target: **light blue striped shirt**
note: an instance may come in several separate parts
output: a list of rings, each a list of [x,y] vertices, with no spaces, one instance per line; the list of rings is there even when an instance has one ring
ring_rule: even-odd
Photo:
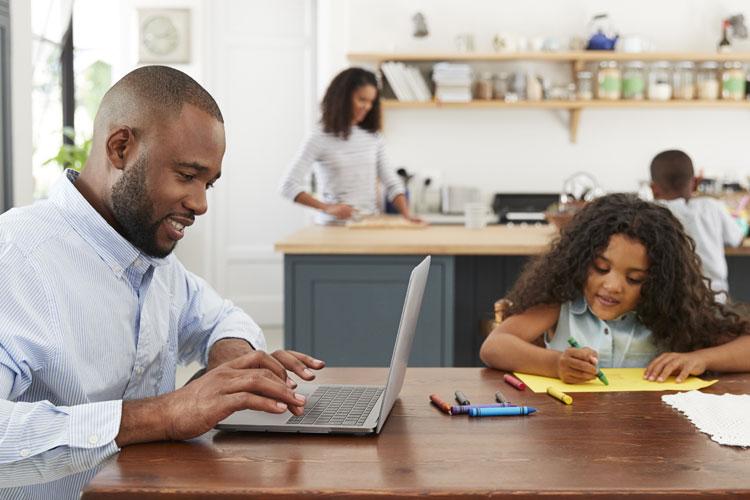
[[[211,345],[223,337],[244,338],[258,350],[267,348],[261,330],[245,313],[220,297],[203,280],[187,271],[173,254],[161,260],[144,255],[115,231],[73,186],[78,173],[67,171],[54,187],[49,199],[21,209],[14,209],[0,216],[0,427],[0,498],[76,498],[103,460],[119,451],[114,439],[118,435],[123,400],[136,400],[174,391],[176,364],[198,360],[205,364]]]

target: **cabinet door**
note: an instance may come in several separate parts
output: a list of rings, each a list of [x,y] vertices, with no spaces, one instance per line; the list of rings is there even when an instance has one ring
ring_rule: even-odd
[[[288,348],[309,353],[326,361],[329,366],[389,366],[410,273],[413,267],[421,261],[421,257],[401,256],[294,256],[285,256],[285,344]],[[409,366],[451,366],[453,359],[453,262],[452,257],[433,257],[411,354]]]

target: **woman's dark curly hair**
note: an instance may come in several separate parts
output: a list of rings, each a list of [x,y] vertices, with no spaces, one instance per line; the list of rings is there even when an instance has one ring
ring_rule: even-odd
[[[506,310],[506,316],[521,313],[536,305],[559,304],[576,299],[582,295],[594,259],[607,249],[611,235],[620,234],[643,243],[650,263],[636,311],[639,321],[653,332],[655,343],[660,350],[686,352],[719,344],[750,332],[750,323],[726,306],[718,302],[702,274],[700,261],[696,254],[694,241],[686,235],[680,223],[667,208],[627,194],[612,194],[600,198],[581,209],[553,243],[549,252],[529,262],[507,297],[511,303]]]
[[[332,80],[327,89],[321,105],[322,116],[321,121],[324,132],[329,133],[347,140],[351,132],[353,112],[352,100],[354,92],[361,87],[369,85],[378,89],[377,79],[373,73],[362,68],[352,67],[341,72]],[[382,120],[379,90],[366,117],[356,126],[373,133],[380,131]]]

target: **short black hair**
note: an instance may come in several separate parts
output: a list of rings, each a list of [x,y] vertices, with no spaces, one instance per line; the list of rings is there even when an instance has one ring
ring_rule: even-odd
[[[212,96],[199,84],[192,78],[183,72],[167,66],[153,65],[138,68],[130,72],[112,86],[105,95],[102,101],[102,108],[123,111],[136,105],[144,111],[155,117],[167,116],[178,117],[184,104],[190,104],[205,112],[220,122],[224,123],[223,117],[218,105]]]
[[[356,67],[352,67],[341,72],[332,80],[327,89],[321,105],[323,131],[344,139],[348,138],[351,132],[353,112],[352,101],[353,94],[358,88],[370,85],[378,89],[377,77],[370,71]],[[374,133],[380,131],[382,120],[381,115],[380,94],[379,89],[369,112],[358,125],[362,129]]]
[[[694,177],[694,170],[691,158],[685,152],[678,150],[666,150],[656,155],[651,162],[650,168],[651,178],[654,183],[671,192],[680,192],[688,188]]]

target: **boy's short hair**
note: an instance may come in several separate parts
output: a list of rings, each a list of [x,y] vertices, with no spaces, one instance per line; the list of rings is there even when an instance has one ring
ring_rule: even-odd
[[[694,175],[694,170],[691,158],[685,152],[678,150],[667,150],[656,155],[651,162],[650,168],[651,178],[653,182],[662,188],[671,192],[679,192],[689,187]]]

